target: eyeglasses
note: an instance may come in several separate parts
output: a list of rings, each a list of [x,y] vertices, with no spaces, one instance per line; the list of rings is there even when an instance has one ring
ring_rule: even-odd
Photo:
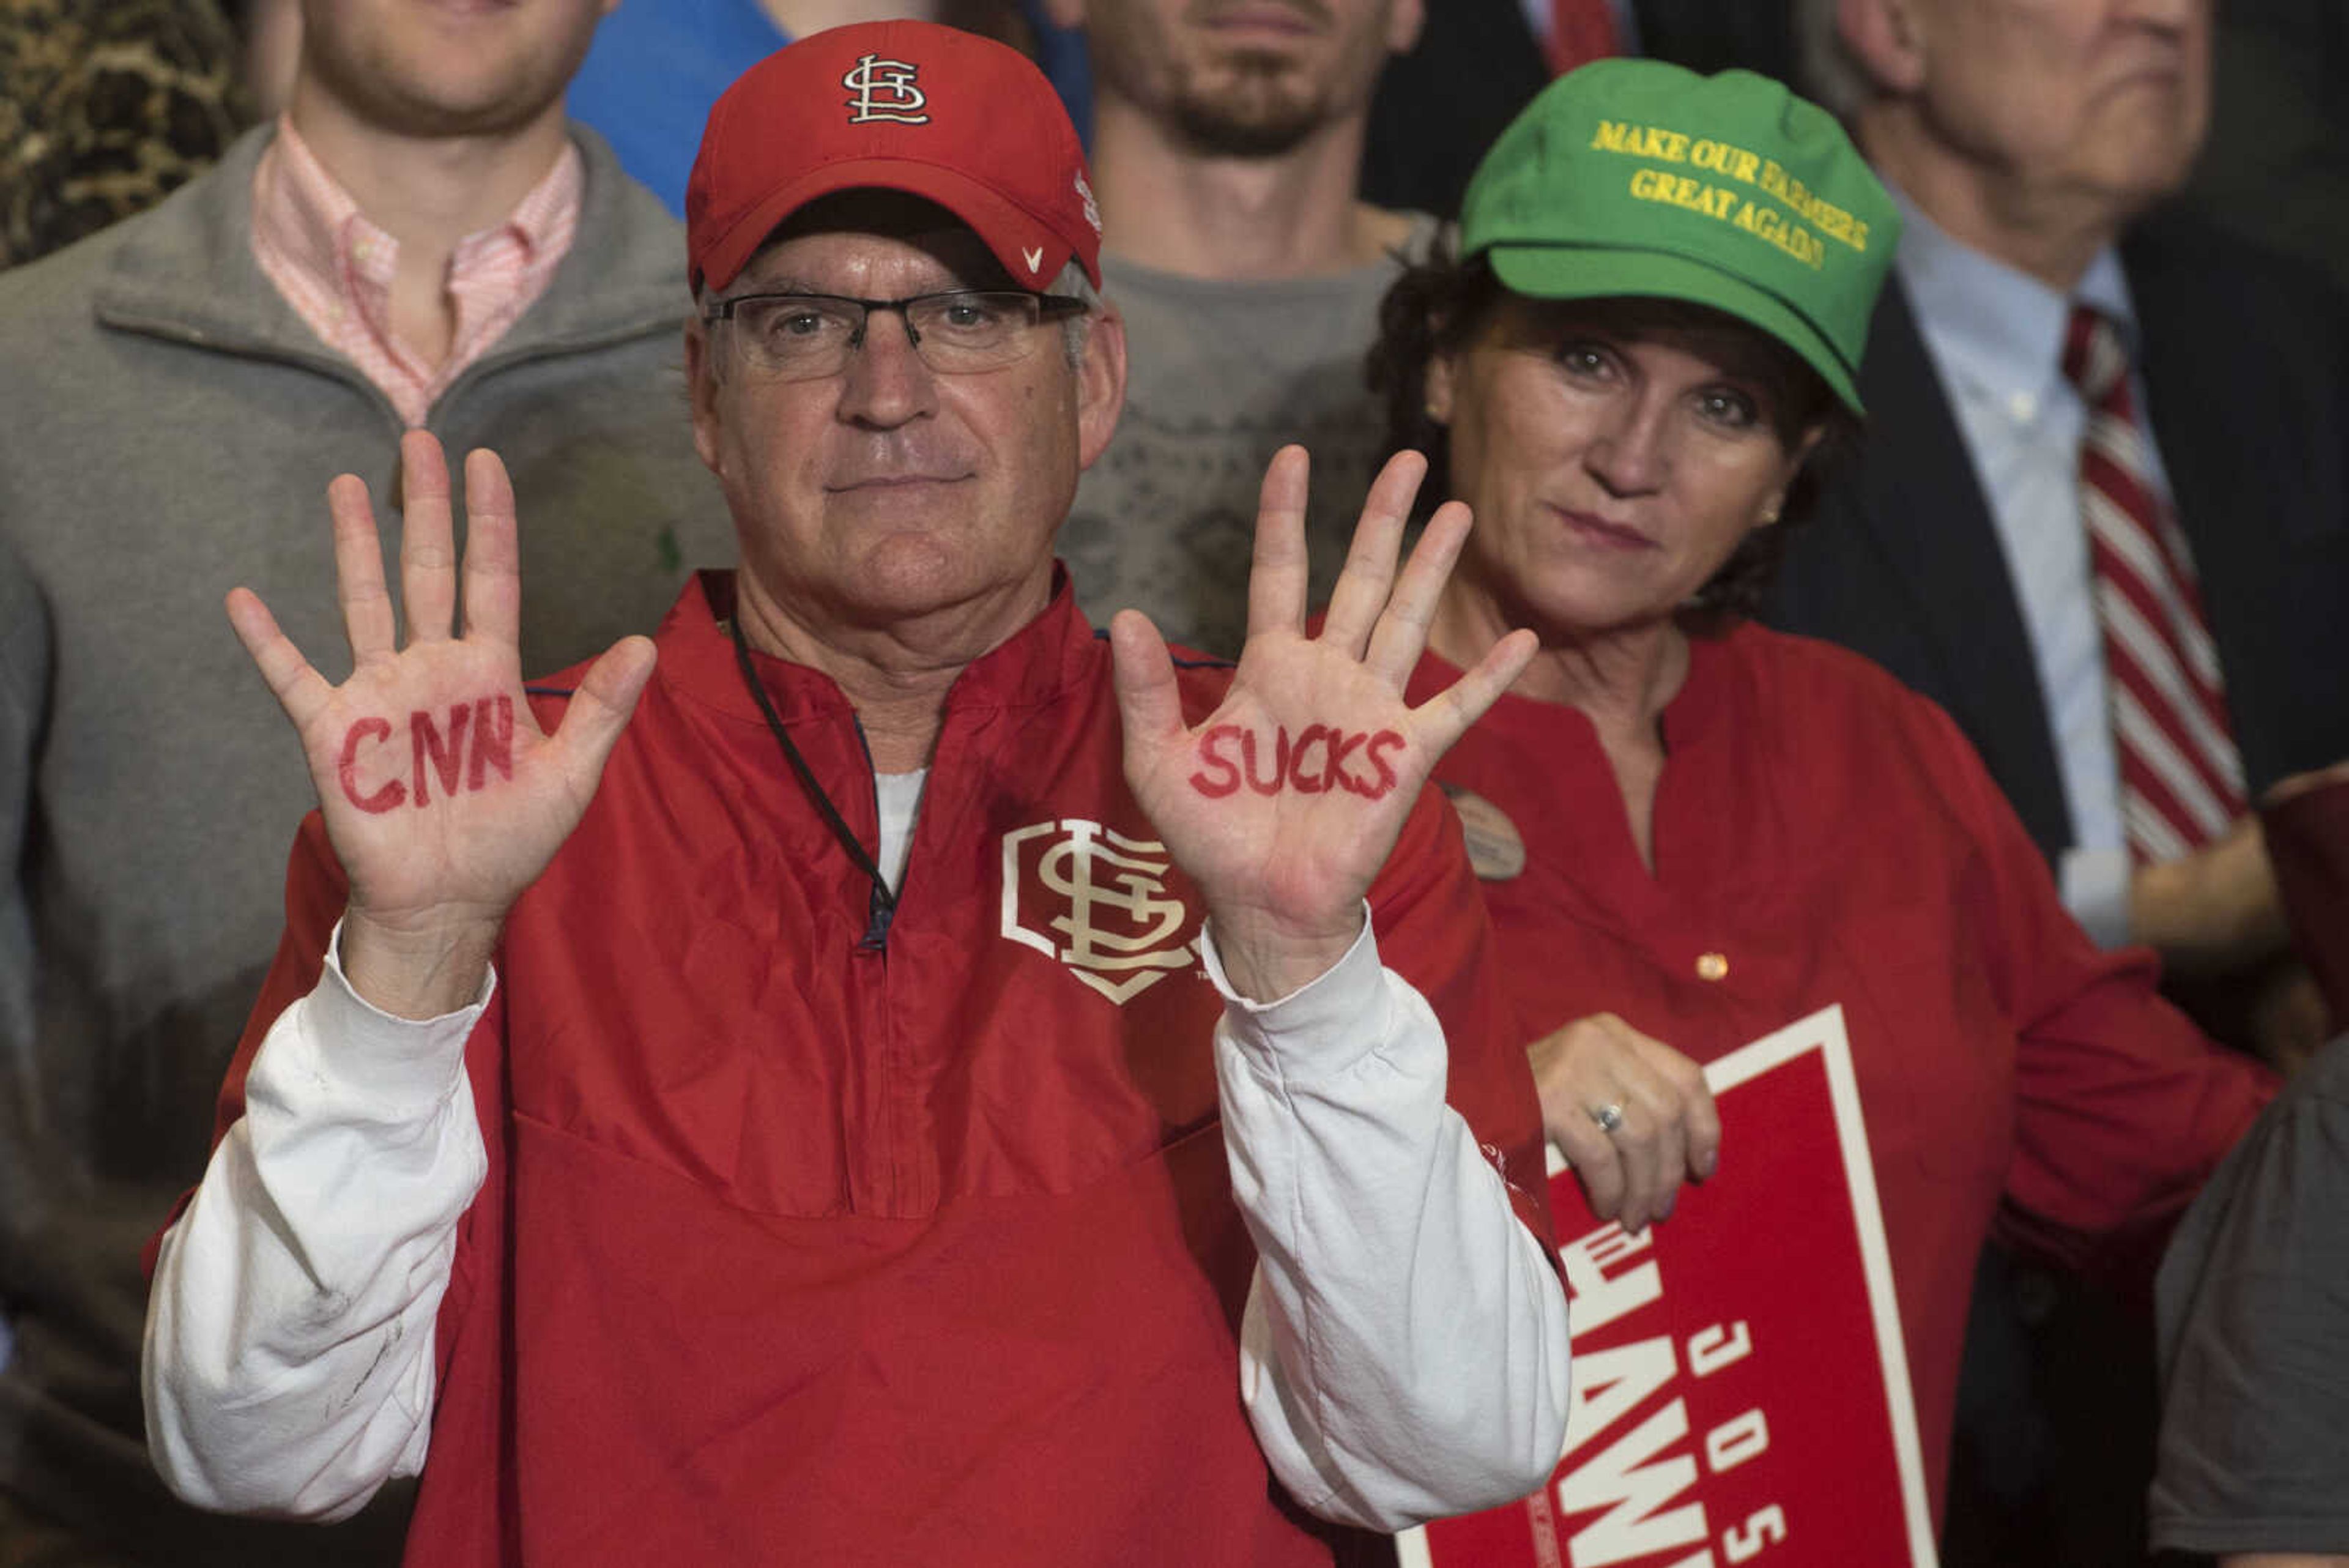
[[[954,290],[889,301],[799,292],[747,295],[709,303],[703,314],[706,321],[732,320],[747,364],[756,373],[783,379],[820,379],[842,373],[864,340],[869,317],[874,312],[895,312],[904,320],[909,341],[926,366],[940,374],[982,373],[1022,359],[1034,347],[1034,329],[1042,322],[1081,314],[1088,306],[1078,298],[1019,291]]]

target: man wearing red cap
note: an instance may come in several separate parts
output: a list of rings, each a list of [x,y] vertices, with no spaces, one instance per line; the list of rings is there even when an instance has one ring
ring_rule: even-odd
[[[1118,319],[1066,291],[1098,265],[1082,156],[1043,78],[1010,50],[926,25],[890,24],[820,35],[754,67],[716,107],[688,192],[689,259],[701,312],[685,344],[697,442],[732,505],[742,566],[691,587],[658,632],[545,684],[519,682],[512,495],[492,453],[470,456],[461,636],[445,463],[429,437],[408,446],[401,649],[362,486],[346,476],[330,491],[355,677],[329,687],[243,589],[230,617],[303,737],[323,806],[296,846],[282,954],[233,1069],[211,1170],[158,1249],[146,1363],[153,1457],[173,1488],[207,1506],[336,1518],[392,1477],[421,1474],[411,1563],[1329,1563],[1373,1530],[1515,1497],[1547,1475],[1565,1427],[1566,1307],[1539,1231],[1537,1114],[1521,1055],[1492,1017],[1476,888],[1427,771],[1524,662],[1518,637],[1420,710],[1400,697],[1466,515],[1441,512],[1400,575],[1393,565],[1418,465],[1400,460],[1375,489],[1321,635],[1304,635],[1303,460],[1284,452],[1266,480],[1248,649],[1237,670],[1176,668],[1139,615],[1096,638],[1050,560],[1052,530],[1116,421],[1124,373]]]

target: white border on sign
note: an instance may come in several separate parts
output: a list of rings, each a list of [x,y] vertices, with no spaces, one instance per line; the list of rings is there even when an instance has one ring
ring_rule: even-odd
[[[1842,1008],[1833,1004],[1715,1060],[1705,1067],[1706,1083],[1716,1097],[1812,1050],[1822,1053],[1876,1337],[1912,1561],[1916,1568],[1937,1568],[1938,1560],[1905,1348],[1880,1209]],[[1434,1568],[1424,1528],[1413,1528],[1394,1537],[1399,1568]],[[1568,1166],[1555,1144],[1547,1147],[1547,1171],[1553,1178]]]

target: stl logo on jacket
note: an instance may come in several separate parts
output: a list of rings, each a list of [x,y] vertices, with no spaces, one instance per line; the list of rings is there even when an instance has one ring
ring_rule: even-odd
[[[1008,832],[1003,839],[1001,934],[1065,963],[1077,979],[1120,1006],[1172,973],[1195,967],[1199,940],[1189,907],[1165,886],[1172,867],[1162,843],[1128,837],[1091,820],[1073,818],[1041,823]]]

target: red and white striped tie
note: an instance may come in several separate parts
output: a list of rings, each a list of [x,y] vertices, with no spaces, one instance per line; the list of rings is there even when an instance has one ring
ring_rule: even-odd
[[[2081,508],[2089,543],[2094,597],[2106,660],[2109,702],[2119,768],[2124,833],[2134,861],[2139,865],[2174,860],[2220,836],[2245,807],[2244,786],[2215,647],[2209,632],[2188,543],[2152,480],[2141,422],[2135,409],[2125,346],[2114,322],[2088,306],[2074,306],[2062,368],[2087,407],[2081,454]]]

